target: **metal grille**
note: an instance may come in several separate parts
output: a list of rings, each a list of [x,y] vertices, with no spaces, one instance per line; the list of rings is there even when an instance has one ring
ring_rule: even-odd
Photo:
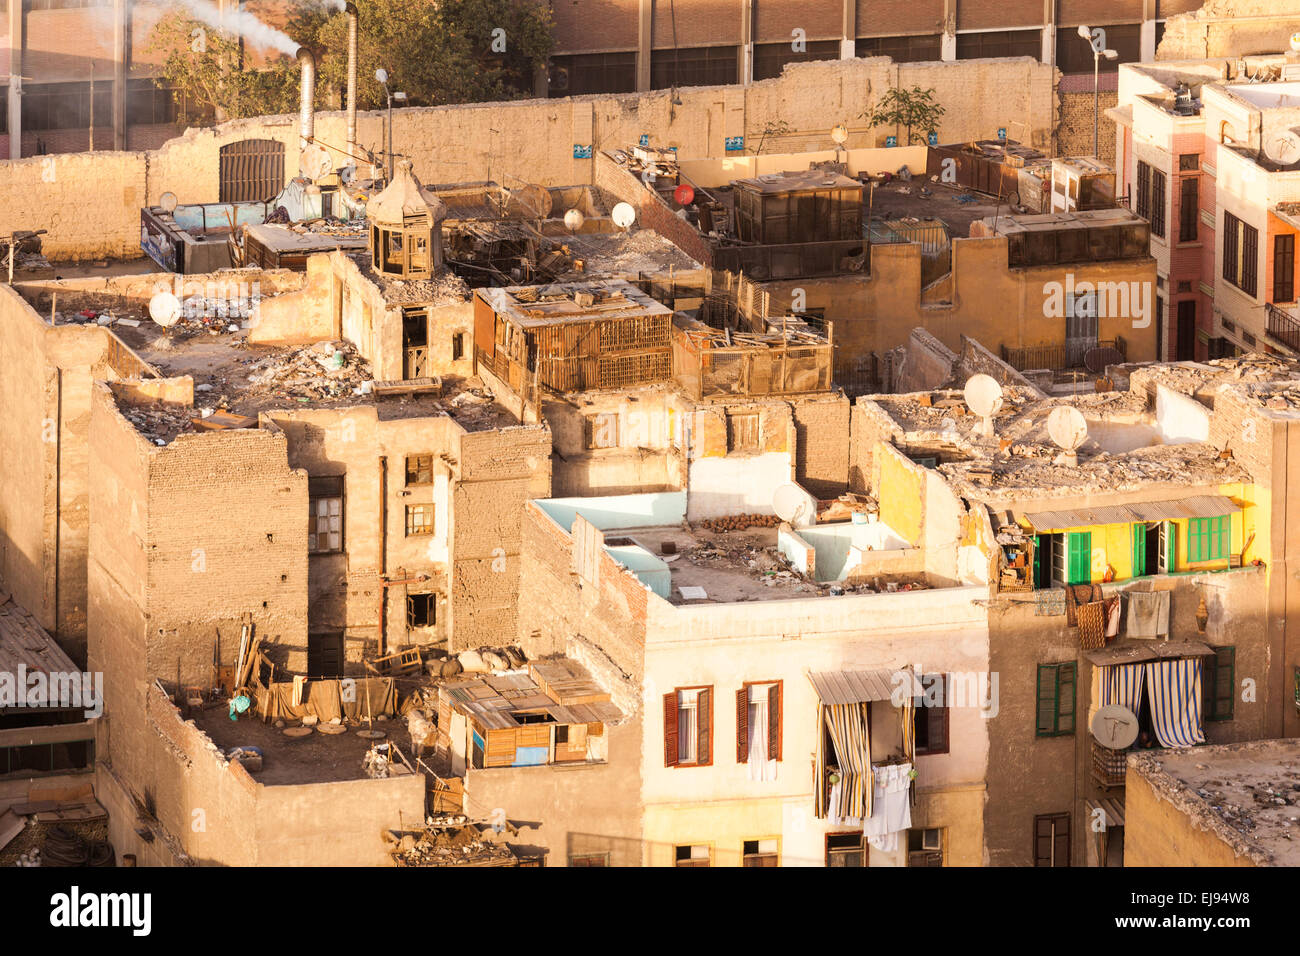
[[[283,143],[273,140],[249,139],[228,144],[219,150],[219,202],[264,201],[275,197],[285,185],[285,148]]]

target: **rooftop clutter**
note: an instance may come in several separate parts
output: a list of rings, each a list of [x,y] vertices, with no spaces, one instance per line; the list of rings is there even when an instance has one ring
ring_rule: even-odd
[[[425,191],[414,174],[410,160],[399,162],[392,182],[367,204],[367,216],[370,226],[370,249],[374,271],[382,274],[411,279],[428,279],[442,270],[441,223],[446,217],[446,207],[437,197]]]

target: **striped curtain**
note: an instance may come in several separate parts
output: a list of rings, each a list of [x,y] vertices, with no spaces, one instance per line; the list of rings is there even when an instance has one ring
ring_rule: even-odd
[[[1202,732],[1201,707],[1201,662],[1198,657],[1149,662],[1145,664],[1148,687],[1148,695],[1155,732],[1160,744],[1165,747],[1188,747],[1206,742]]]
[[[1139,713],[1145,676],[1144,663],[1105,666],[1100,668],[1099,680],[1101,705],[1119,704],[1127,708],[1135,714]]]
[[[871,816],[873,780],[869,756],[870,752],[866,710],[870,703],[854,703],[823,707],[826,727],[830,734],[838,762],[840,781],[836,786],[825,815],[835,820],[863,820]],[[824,788],[824,773],[819,775],[818,790]]]

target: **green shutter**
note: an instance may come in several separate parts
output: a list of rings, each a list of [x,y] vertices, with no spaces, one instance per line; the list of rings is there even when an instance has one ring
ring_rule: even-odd
[[[1037,675],[1037,713],[1036,736],[1052,736],[1055,732],[1055,721],[1057,690],[1055,665],[1039,665]],[[1297,699],[1300,699],[1300,668],[1297,668]]]
[[[1145,562],[1146,556],[1146,536],[1147,530],[1145,524],[1136,523],[1131,526],[1132,548],[1132,577],[1140,577],[1147,573]]]
[[[1216,647],[1214,657],[1206,659],[1206,673],[1203,675],[1206,719],[1218,721],[1232,719],[1234,714],[1235,696],[1235,647]]]
[[[1067,534],[1068,572],[1067,584],[1082,584],[1091,582],[1091,532],[1078,533],[1072,532]]]
[[[1037,678],[1037,707],[1036,736],[1055,736],[1071,734],[1075,731],[1075,703],[1076,663],[1039,664]]]
[[[1072,662],[1058,666],[1057,727],[1057,733],[1062,734],[1073,733],[1075,728],[1075,688],[1076,664]]]

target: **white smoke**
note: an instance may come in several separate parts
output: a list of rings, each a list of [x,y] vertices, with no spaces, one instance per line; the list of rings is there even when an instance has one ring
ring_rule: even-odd
[[[300,45],[285,33],[261,22],[251,13],[243,9],[231,10],[223,13],[206,0],[177,0],[178,4],[195,19],[213,28],[238,34],[250,45],[261,48],[270,48],[294,57]]]

